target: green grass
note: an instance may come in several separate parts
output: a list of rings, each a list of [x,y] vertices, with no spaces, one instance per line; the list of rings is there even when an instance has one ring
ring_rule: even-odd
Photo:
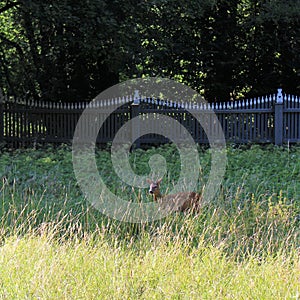
[[[123,223],[104,216],[87,204],[76,182],[72,167],[72,156],[69,147],[61,147],[57,149],[2,151],[0,161],[0,175],[2,182],[0,194],[0,299],[299,299],[300,295],[300,198],[300,147],[286,148],[253,146],[245,149],[231,147],[227,148],[228,166],[220,191],[216,196],[214,202],[204,207],[198,215],[178,213],[148,224],[135,224]],[[164,146],[157,149],[137,150],[131,154],[130,161],[136,174],[147,174],[150,170],[148,162],[150,156],[159,153],[166,156],[168,173],[162,186],[163,192],[169,189],[180,174],[180,160],[176,149],[171,146]],[[150,201],[146,189],[139,191],[120,183],[117,176],[112,170],[109,152],[98,150],[96,154],[99,171],[112,191],[129,200],[136,201],[139,193],[142,201]],[[207,180],[210,168],[210,152],[199,148],[201,164],[200,190]]]

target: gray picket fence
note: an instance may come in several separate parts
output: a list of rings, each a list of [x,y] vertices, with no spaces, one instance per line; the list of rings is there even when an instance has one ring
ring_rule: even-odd
[[[87,135],[94,136],[96,131],[96,143],[101,144],[106,144],[113,141],[116,134],[125,124],[136,117],[142,122],[151,114],[158,121],[153,123],[153,128],[148,128],[150,133],[139,137],[135,142],[137,146],[144,144],[160,144],[170,142],[169,137],[156,134],[156,126],[161,126],[160,115],[165,115],[179,122],[198,144],[206,144],[210,142],[205,131],[196,119],[205,117],[207,122],[211,124],[212,132],[214,128],[214,122],[213,115],[217,116],[227,143],[273,143],[277,145],[300,142],[300,100],[299,96],[285,94],[278,88],[277,93],[251,99],[208,104],[204,103],[181,102],[143,97],[136,90],[134,95],[119,97],[114,99],[93,101],[92,103],[60,103],[40,101],[29,99],[16,98],[5,95],[0,91],[0,142],[14,148],[29,147],[51,143],[72,143],[75,129],[78,121],[84,110],[88,110],[87,116],[84,131]],[[127,131],[124,137],[124,143],[131,136],[139,136],[139,123],[133,122],[131,126],[127,126]],[[100,129],[93,125],[96,121],[102,124]],[[178,132],[179,139],[182,133]]]

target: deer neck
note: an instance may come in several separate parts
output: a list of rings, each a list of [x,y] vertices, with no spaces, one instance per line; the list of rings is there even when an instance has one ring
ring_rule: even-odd
[[[154,201],[158,201],[161,197],[162,199],[162,196],[160,192],[160,190],[157,194],[154,194],[153,198],[154,196]]]

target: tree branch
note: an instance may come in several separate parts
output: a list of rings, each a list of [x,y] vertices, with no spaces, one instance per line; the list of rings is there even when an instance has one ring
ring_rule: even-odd
[[[19,45],[15,42],[10,40],[4,36],[4,35],[0,33],[0,40],[1,40],[5,43],[15,48],[21,57],[22,59],[24,54],[22,49],[20,45]]]
[[[23,67],[25,72],[25,76],[28,84],[29,86],[30,92],[34,99],[38,99],[40,98],[36,92],[35,89],[33,81],[34,81],[31,77],[26,66],[25,60],[24,57],[24,53],[20,45],[19,45],[15,42],[10,40],[0,33],[0,43],[2,39],[2,43],[9,45],[12,47],[14,47],[18,53]]]
[[[18,2],[13,2],[7,1],[7,2],[4,7],[0,8],[0,14],[10,9],[19,5],[21,3],[17,1]]]

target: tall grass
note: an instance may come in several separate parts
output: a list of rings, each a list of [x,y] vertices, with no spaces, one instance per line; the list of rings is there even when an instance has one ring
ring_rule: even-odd
[[[144,236],[139,240],[139,244],[131,243],[122,246],[117,242],[113,244],[106,241],[105,236],[100,234],[90,242],[91,237],[59,243],[56,239],[51,239],[48,234],[44,235],[27,235],[20,239],[13,237],[8,238],[0,249],[1,273],[1,297],[7,299],[161,299],[292,299],[297,297],[299,290],[299,261],[296,253],[290,252],[289,255],[279,253],[275,256],[267,256],[262,259],[253,255],[238,263],[234,258],[226,256],[221,245],[208,247],[201,244],[191,249],[188,240],[179,239],[171,242],[168,236],[168,228],[163,228],[157,237]]]
[[[299,298],[300,268],[299,252],[300,248],[300,210],[299,206],[300,176],[299,148],[286,149],[282,148],[254,146],[250,149],[228,148],[228,167],[221,189],[213,202],[203,208],[199,214],[177,213],[155,222],[144,224],[123,223],[104,216],[87,204],[77,185],[72,169],[71,151],[66,147],[39,151],[27,150],[2,153],[0,160],[0,174],[2,182],[0,199],[0,299],[206,299],[295,299]],[[180,167],[178,154],[173,146],[165,146],[158,149],[138,150],[132,153],[130,160],[136,173],[144,174],[149,171],[147,163],[150,156],[158,152],[165,155],[168,165],[168,173],[162,189],[167,190],[178,176]],[[112,171],[109,152],[98,150],[96,154],[100,172],[112,190],[133,201],[139,196],[142,201],[149,201],[146,190],[137,191],[119,183],[117,176]],[[210,159],[209,151],[200,149],[201,169],[200,189],[209,175]]]

